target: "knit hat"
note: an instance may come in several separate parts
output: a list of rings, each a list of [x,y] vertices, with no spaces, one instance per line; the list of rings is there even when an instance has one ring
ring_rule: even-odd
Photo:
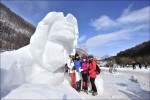
[[[76,52],[75,57],[80,55],[77,53]]]
[[[87,57],[88,56],[84,55],[83,54],[82,59],[87,59]]]

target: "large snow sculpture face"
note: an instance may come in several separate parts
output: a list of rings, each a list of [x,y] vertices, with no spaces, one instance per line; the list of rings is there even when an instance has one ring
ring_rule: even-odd
[[[67,61],[68,54],[72,53],[77,44],[78,32],[77,21],[75,17],[69,13],[65,18],[62,12],[49,12],[44,19],[40,22],[39,23],[35,32],[31,38],[29,46],[30,55],[34,61],[35,62],[41,63],[43,67],[52,72],[56,71],[56,70],[64,65]]]

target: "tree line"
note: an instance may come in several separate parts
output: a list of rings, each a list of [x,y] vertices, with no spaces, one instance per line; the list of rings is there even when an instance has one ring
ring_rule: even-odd
[[[132,48],[128,49],[124,51],[122,51],[119,53],[114,57],[116,61],[117,64],[122,65],[130,65],[134,62],[138,62],[142,64],[145,64],[150,65],[150,40],[148,41],[147,41],[143,43]]]
[[[0,9],[1,7],[0,14],[1,12],[0,23],[0,47],[1,51],[6,50],[13,50],[18,49],[24,46],[29,44],[30,40],[31,37],[35,30],[35,27],[31,24],[24,20],[24,19],[17,15],[4,5],[1,2],[0,5]]]

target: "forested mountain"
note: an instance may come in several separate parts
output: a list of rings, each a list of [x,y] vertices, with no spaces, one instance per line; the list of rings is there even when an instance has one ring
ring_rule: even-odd
[[[148,42],[145,42],[132,48],[128,49],[124,51],[122,51],[116,55],[118,56],[116,57],[131,57],[132,58],[137,57],[141,57],[150,55],[150,41],[146,41]]]
[[[4,5],[1,2],[0,5],[0,47],[1,51],[7,50],[11,50],[18,49],[28,44],[29,44],[30,38],[34,32],[35,31],[35,27],[29,23],[19,16],[17,15]]]
[[[132,62],[139,62],[143,64],[147,64],[150,65],[150,40],[148,41],[147,41],[132,48],[128,49],[124,51],[122,51],[115,56],[116,62],[119,64],[126,64],[124,65],[128,64],[132,64]]]

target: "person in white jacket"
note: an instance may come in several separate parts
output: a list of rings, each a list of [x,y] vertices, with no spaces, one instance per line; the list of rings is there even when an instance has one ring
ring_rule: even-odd
[[[71,85],[75,90],[76,88],[76,79],[74,65],[74,55],[72,54],[70,54],[68,60],[67,65],[69,69],[68,68],[69,75],[71,79]]]

